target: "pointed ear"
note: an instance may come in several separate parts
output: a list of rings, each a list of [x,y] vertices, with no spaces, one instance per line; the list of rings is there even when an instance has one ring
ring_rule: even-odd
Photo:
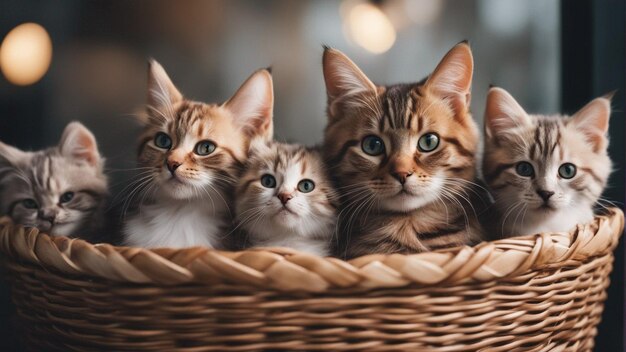
[[[518,127],[531,125],[531,121],[528,115],[513,97],[504,89],[496,87],[492,87],[488,92],[485,113],[485,131],[488,138],[512,131]]]
[[[236,123],[241,126],[249,137],[260,136],[266,140],[271,140],[273,136],[273,105],[274,101],[273,90],[273,85],[271,73],[266,69],[262,69],[257,71],[248,78],[233,96],[222,105],[232,113]]]
[[[157,115],[164,117],[162,115],[168,116],[168,113],[172,113],[172,105],[182,100],[183,96],[174,85],[161,65],[154,59],[149,59],[148,80],[148,94],[147,98],[148,104],[148,113],[150,116]],[[160,114],[152,109],[156,109],[161,112]]]
[[[4,143],[0,142],[0,168],[4,164],[8,164],[12,166],[15,166],[25,162],[30,157],[31,153],[23,151],[15,147],[8,145]]]
[[[607,140],[606,135],[608,131],[610,114],[611,114],[611,96],[607,96],[603,97],[597,98],[587,104],[574,115],[568,123],[583,133],[587,137],[587,142],[591,144],[596,152],[606,148],[607,144]]]
[[[450,106],[458,116],[464,115],[469,109],[471,94],[471,87],[473,72],[473,59],[470,47],[467,42],[461,42],[452,48],[444,57],[430,76],[425,84],[427,90],[442,99],[446,100]]]
[[[59,148],[62,155],[76,160],[83,161],[94,167],[100,165],[100,157],[94,135],[83,125],[78,122],[72,122],[67,125],[64,131],[59,144]]]
[[[332,48],[325,47],[323,58],[323,71],[329,104],[330,106],[335,99],[365,91],[376,91],[376,87],[360,69],[344,54],[340,51]]]

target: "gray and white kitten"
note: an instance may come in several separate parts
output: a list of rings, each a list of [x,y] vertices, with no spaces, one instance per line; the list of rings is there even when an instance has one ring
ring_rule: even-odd
[[[67,125],[57,146],[34,152],[24,151],[0,142],[0,214],[10,216],[15,222],[30,227],[37,227],[42,231],[57,236],[75,236],[90,239],[94,237],[97,231],[103,224],[103,214],[108,192],[108,183],[103,171],[104,160],[99,154],[95,138],[89,130],[77,121]]]
[[[242,230],[241,238],[245,242],[243,247],[286,247],[321,256],[330,255],[330,248],[336,224],[336,207],[333,188],[326,171],[321,155],[317,150],[297,145],[263,141],[257,139],[252,142],[248,161],[236,189],[235,197],[237,226]]]
[[[578,224],[591,221],[594,216],[593,208],[598,201],[606,185],[612,166],[607,150],[608,144],[607,134],[611,110],[609,97],[596,98],[572,116],[544,115],[528,115],[509,93],[502,89],[493,87],[488,93],[485,120],[485,144],[483,166],[483,175],[495,200],[497,219],[493,230],[505,237],[544,232],[570,231]]]

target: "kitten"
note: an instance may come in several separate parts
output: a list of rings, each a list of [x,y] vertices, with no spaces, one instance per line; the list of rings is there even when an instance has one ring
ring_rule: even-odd
[[[484,177],[495,200],[495,207],[498,219],[494,231],[504,236],[530,234],[555,231],[569,231],[578,224],[593,220],[593,207],[601,195],[611,171],[611,162],[607,153],[608,142],[607,135],[610,112],[610,97],[604,97],[593,100],[571,117],[536,115],[528,115],[509,93],[500,88],[491,88],[488,94],[485,118],[485,142],[483,166]]]
[[[143,120],[144,130],[140,140],[138,161],[143,171],[136,193],[140,204],[135,206],[136,213],[126,221],[124,229],[125,245],[143,247],[171,247],[176,248],[194,246],[223,247],[221,237],[226,235],[231,222],[230,208],[232,187],[246,156],[250,139],[257,136],[270,141],[273,131],[272,120],[273,98],[272,78],[268,70],[258,70],[242,85],[232,98],[220,105],[197,102],[185,99],[171,81],[164,70],[155,60],[150,63],[147,117]]]
[[[330,246],[336,224],[336,205],[334,201],[333,188],[327,176],[321,153],[317,150],[295,145],[255,140],[252,145],[250,155],[244,172],[236,189],[236,217],[238,225],[242,230],[245,241],[254,247],[290,247],[301,251],[323,256],[330,256]]]
[[[108,192],[108,183],[103,171],[104,160],[98,152],[96,141],[92,133],[80,123],[72,122],[66,126],[58,146],[35,152],[23,151],[0,142],[0,214],[8,215],[17,223],[30,227],[38,227],[41,231],[57,236],[78,236],[88,239],[94,239],[103,224],[103,215]]]
[[[418,83],[381,86],[373,84],[350,59],[337,50],[326,48],[323,57],[323,67],[328,98],[328,123],[325,133],[325,154],[331,165],[343,203],[339,218],[341,225],[339,254],[348,258],[373,253],[415,253],[477,242],[482,234],[471,203],[474,194],[475,158],[478,142],[478,129],[469,112],[470,92],[473,67],[473,59],[469,45],[463,42],[451,49],[428,78]]]

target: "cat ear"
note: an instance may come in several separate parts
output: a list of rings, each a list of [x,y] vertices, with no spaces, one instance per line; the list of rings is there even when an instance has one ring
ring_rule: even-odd
[[[353,62],[344,54],[341,51],[327,47],[326,46],[323,55],[323,71],[327,93],[329,105],[338,98],[366,91],[376,91],[376,87],[360,69],[357,65]]]
[[[260,136],[266,140],[271,140],[273,135],[273,105],[274,101],[272,76],[268,69],[262,69],[257,71],[248,78],[231,98],[222,105],[232,113],[236,123],[243,127],[247,135],[251,137],[256,136]]]
[[[425,84],[426,89],[435,95],[447,101],[450,106],[455,112],[457,117],[464,117],[469,109],[471,93],[471,87],[473,71],[473,59],[470,47],[467,42],[461,42],[455,46],[447,53],[427,80]]]
[[[496,87],[492,87],[488,92],[485,113],[485,131],[488,138],[506,133],[513,130],[518,127],[530,125],[531,121],[528,115],[515,99],[504,89]]]
[[[17,164],[24,163],[30,157],[31,153],[23,151],[15,147],[8,145],[4,143],[0,142],[0,168],[4,164],[8,164],[14,166],[19,165]]]
[[[577,112],[571,119],[569,123],[586,136],[587,142],[591,144],[596,152],[606,148],[607,142],[606,134],[608,133],[609,120],[611,112],[611,102],[612,94],[606,96],[594,99]]]
[[[155,112],[151,109],[156,109],[162,112],[167,111],[171,113],[171,108],[173,104],[180,102],[183,98],[182,94],[181,94],[172,82],[163,68],[155,59],[149,59],[148,80],[148,113],[151,114]]]
[[[61,154],[67,157],[86,162],[92,166],[98,166],[100,162],[100,156],[98,150],[96,141],[94,136],[85,126],[78,122],[71,122],[66,127],[60,140],[59,147]]]

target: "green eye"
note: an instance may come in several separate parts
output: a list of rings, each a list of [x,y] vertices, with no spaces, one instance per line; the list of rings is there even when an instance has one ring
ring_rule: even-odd
[[[195,152],[198,155],[205,156],[203,155],[208,155],[215,151],[216,147],[215,143],[206,140],[200,142],[196,145]]]
[[[526,177],[530,177],[534,175],[534,169],[532,165],[528,162],[519,162],[516,166],[516,172],[521,176]]]
[[[158,132],[155,137],[154,142],[155,145],[160,148],[165,149],[170,149],[172,145],[172,141],[170,137],[166,134],[162,132]]]
[[[298,190],[303,193],[308,193],[314,190],[315,186],[314,182],[312,180],[308,179],[303,179],[305,180],[301,180],[298,184]]]
[[[276,180],[273,175],[266,174],[261,177],[261,183],[264,187],[269,188],[275,188],[276,186]]]
[[[36,201],[32,199],[24,199],[22,202],[22,204],[25,208],[30,209],[37,209],[38,207],[38,205]]]
[[[66,192],[62,194],[60,198],[60,203],[66,203],[72,200],[74,196],[74,193],[72,192]]]
[[[434,150],[438,147],[439,143],[439,137],[437,134],[433,133],[427,133],[420,137],[418,141],[418,147],[420,151],[425,152],[430,152]]]
[[[379,137],[372,135],[363,138],[362,143],[362,149],[365,153],[369,155],[376,156],[383,154],[385,150],[385,146],[383,140]]]
[[[559,167],[558,172],[560,176],[561,177],[565,179],[569,179],[573,178],[576,174],[577,173],[577,169],[575,165],[571,163],[564,163]]]

